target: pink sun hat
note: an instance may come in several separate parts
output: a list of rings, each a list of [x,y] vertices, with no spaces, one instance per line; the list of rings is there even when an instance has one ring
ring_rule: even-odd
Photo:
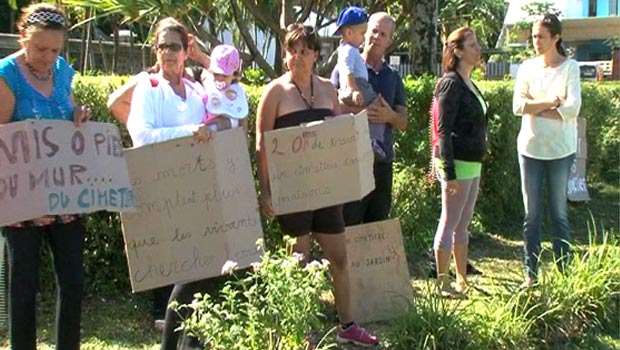
[[[230,45],[222,44],[224,45],[219,45],[214,48],[211,53],[209,69],[212,73],[218,74],[222,74],[228,76],[232,75],[234,72],[239,70],[240,66],[240,58],[238,50],[234,47]]]

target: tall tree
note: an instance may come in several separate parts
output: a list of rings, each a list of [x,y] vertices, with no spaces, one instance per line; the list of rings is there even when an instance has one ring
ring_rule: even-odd
[[[502,29],[503,23],[508,6],[508,2],[504,0],[439,0],[439,19],[442,35],[444,38],[451,32],[461,26],[467,26],[472,28],[476,33],[479,41],[483,46],[490,47],[494,47]]]
[[[350,2],[345,0],[140,0],[62,0],[62,3],[73,6],[94,7],[97,14],[89,20],[97,20],[103,17],[114,16],[116,26],[135,22],[152,29],[152,25],[163,16],[174,16],[187,24],[192,32],[205,41],[217,45],[222,39],[222,33],[226,33],[233,38],[233,44],[240,48],[244,61],[253,62],[270,77],[274,77],[282,73],[281,51],[280,47],[285,35],[284,27],[293,22],[306,22],[313,14],[315,30],[320,31],[334,23],[340,10]],[[388,0],[358,2],[370,12],[385,11],[394,16],[397,23],[392,46],[387,52],[397,49],[408,51],[412,59],[415,74],[420,74],[431,71],[436,55],[438,4],[463,2],[466,0],[404,0],[396,2]],[[266,56],[268,47],[273,40],[275,48],[275,64],[271,67]],[[479,0],[485,2],[496,2],[501,0]],[[452,8],[462,8],[454,4]]]
[[[437,40],[436,29],[436,22],[433,20],[436,18],[437,0],[419,0],[408,2],[411,7],[409,10],[412,15],[411,22],[412,27],[410,31],[412,45],[410,50],[411,60],[413,67],[413,74],[418,75],[434,71],[432,65],[434,61],[433,57],[436,54],[433,49]]]

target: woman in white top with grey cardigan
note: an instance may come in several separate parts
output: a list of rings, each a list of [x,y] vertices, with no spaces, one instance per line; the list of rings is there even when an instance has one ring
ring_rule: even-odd
[[[575,60],[567,58],[561,44],[561,23],[555,15],[547,14],[533,24],[532,39],[538,56],[526,61],[520,66],[514,91],[513,112],[523,117],[517,141],[525,216],[523,229],[526,277],[523,287],[530,287],[536,282],[541,244],[541,233],[543,214],[543,181],[546,175],[548,190],[548,204],[551,216],[552,237],[553,249],[558,268],[562,269],[567,262],[569,253],[570,226],[567,215],[567,202],[566,191],[569,174],[576,153],[577,119],[581,104],[581,96],[578,65]]]

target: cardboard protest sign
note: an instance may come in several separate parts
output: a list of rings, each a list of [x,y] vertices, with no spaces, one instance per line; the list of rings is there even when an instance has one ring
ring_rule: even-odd
[[[581,117],[577,118],[577,150],[571,170],[567,187],[567,195],[569,200],[574,201],[583,201],[590,200],[589,194],[587,189],[586,176],[587,152],[586,125],[586,119]]]
[[[577,147],[576,158],[587,158],[587,139],[586,134],[587,120],[580,116],[577,120]]]
[[[118,129],[113,124],[89,122],[76,129],[72,122],[57,120],[29,120],[0,126],[0,226],[49,215],[86,213],[104,209],[115,211],[131,210],[133,206],[133,199]]]
[[[355,116],[349,115],[339,116],[326,121],[315,122],[295,127],[274,130],[265,133],[265,139],[273,211],[278,215],[322,208],[361,199],[374,189],[373,163],[374,157],[371,147],[366,111]]]
[[[223,265],[229,260],[237,262],[239,267],[246,267],[260,259],[261,252],[256,247],[256,241],[263,236],[256,193],[251,169],[246,137],[242,127],[217,133],[214,139],[206,143],[196,143],[191,136],[126,150],[126,157],[135,197],[137,212],[121,214],[132,291],[136,292],[174,283],[195,280],[220,275]]]
[[[587,187],[586,178],[586,166],[587,158],[575,158],[570,173],[567,187],[567,191],[568,199],[572,201],[586,201],[590,199]]]
[[[359,322],[368,322],[392,319],[404,313],[412,300],[413,294],[403,242],[399,219],[392,219],[384,221],[348,227],[346,229],[346,237],[349,266],[349,275],[352,303],[356,311],[355,320]]]

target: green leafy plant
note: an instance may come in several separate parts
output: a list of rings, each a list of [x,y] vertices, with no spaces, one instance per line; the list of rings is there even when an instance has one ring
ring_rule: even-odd
[[[609,46],[609,48],[613,50],[613,49],[620,48],[620,37],[619,35],[615,35],[615,36],[609,38],[604,41],[604,44],[608,46]]]
[[[262,85],[268,82],[269,78],[263,70],[254,68],[242,69],[242,78],[244,82],[249,84],[256,85]]]
[[[401,219],[406,247],[411,256],[429,248],[440,212],[439,188],[426,182],[425,177],[430,161],[428,122],[428,113],[437,77],[427,75],[414,79],[409,77],[405,81],[409,123],[406,132],[395,132],[395,146],[396,150],[392,215]],[[476,211],[477,228],[506,227],[506,223],[514,223],[522,217],[521,197],[516,142],[521,120],[512,114],[513,81],[476,81],[489,104],[488,115],[488,150],[484,162],[480,193]],[[587,118],[588,159],[587,166],[588,183],[599,182],[616,184],[620,174],[620,119],[614,116],[620,115],[620,84],[612,82],[582,84],[582,104],[580,116]],[[85,262],[87,267],[86,282],[87,294],[104,291],[127,290],[128,279],[120,221],[115,213],[96,213],[87,215]],[[131,144],[125,127],[111,116],[105,105],[109,94],[126,81],[129,77],[107,76],[77,76],[74,88],[76,103],[92,105],[94,121],[115,123],[119,126],[125,147]],[[250,111],[248,118],[249,146],[252,151],[255,140],[256,107],[264,86],[244,85],[249,99]],[[276,222],[264,220],[265,245],[270,249],[282,245],[282,234]],[[52,273],[43,272],[42,285],[53,285]],[[251,160],[254,164],[254,152],[250,151]]]
[[[534,21],[536,18],[545,14],[552,14],[558,17],[561,16],[562,12],[554,6],[553,2],[541,1],[543,2],[533,2],[526,4],[522,6],[522,10],[526,13],[527,16],[516,23],[515,24],[515,29],[522,30],[530,30]]]
[[[501,55],[509,62],[514,63],[518,63],[535,56],[536,54],[532,44],[529,40],[525,44],[518,43],[525,33],[530,33],[534,22],[536,19],[545,14],[553,14],[557,16],[561,16],[562,12],[554,6],[553,2],[544,2],[532,2],[525,5],[520,8],[525,12],[526,16],[517,21],[506,37],[507,41],[503,44],[504,54]],[[518,44],[512,44],[516,42]]]
[[[234,350],[295,350],[305,348],[307,334],[322,327],[323,307],[321,296],[329,291],[329,287],[326,274],[328,264],[326,260],[320,262],[314,261],[304,266],[300,264],[304,257],[291,251],[295,240],[286,237],[286,246],[265,253],[260,264],[255,264],[251,270],[235,279],[228,281],[217,297],[208,294],[196,295],[196,299],[189,305],[172,305],[180,313],[191,310],[191,315],[184,320],[181,327],[207,344],[209,349]]]

